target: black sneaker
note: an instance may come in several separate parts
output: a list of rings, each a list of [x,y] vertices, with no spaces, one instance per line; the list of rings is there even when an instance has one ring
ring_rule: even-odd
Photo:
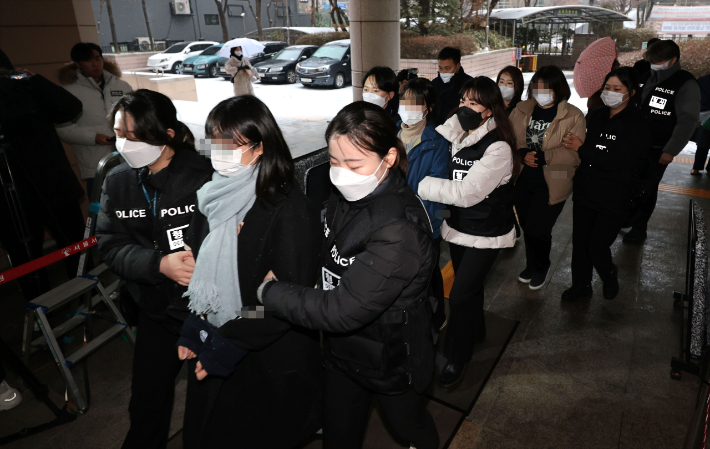
[[[529,288],[532,290],[536,290],[540,289],[544,286],[549,270],[549,266],[542,271],[535,271],[529,284]]]
[[[647,231],[644,229],[639,229],[633,228],[624,236],[623,241],[624,243],[637,244],[643,242],[647,237]]]
[[[611,273],[606,279],[603,279],[603,297],[608,300],[612,300],[618,295],[619,291],[618,273],[618,269],[615,264]]]
[[[532,268],[526,267],[519,275],[519,276],[518,280],[523,283],[529,284],[530,283],[532,279],[534,274],[534,270]]]
[[[573,286],[563,292],[561,296],[561,300],[568,302],[575,302],[585,297],[593,295],[593,291],[591,285],[581,287],[577,287],[573,285]]]

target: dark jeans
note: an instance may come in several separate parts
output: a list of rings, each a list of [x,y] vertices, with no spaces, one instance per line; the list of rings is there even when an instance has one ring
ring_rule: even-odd
[[[696,150],[694,163],[692,168],[695,170],[710,170],[710,163],[706,163],[708,158],[708,154],[710,151],[710,147],[702,147],[698,145]]]
[[[137,338],[134,355],[131,391],[132,395],[129,404],[130,428],[122,446],[123,449],[146,448],[144,449],[166,448],[174,399],[175,380],[184,362],[178,358],[176,345],[179,335],[170,332],[160,323],[141,313],[139,319]]]
[[[39,198],[33,195],[27,195],[32,200],[22,200],[22,209],[26,222],[30,239],[28,244],[30,256],[17,231],[5,195],[0,193],[0,242],[9,255],[14,268],[44,255],[43,250],[45,228],[49,230],[56,242],[58,248],[63,248],[83,239],[84,229],[84,221],[79,204],[58,207],[50,210]],[[30,300],[50,290],[50,283],[48,275],[45,269],[41,269],[21,277],[18,281],[26,300]],[[64,259],[65,268],[70,279],[76,276],[80,257],[78,254]]]
[[[613,268],[612,258],[610,247],[614,242],[628,216],[628,212],[620,211],[600,211],[591,209],[579,204],[579,202],[573,202],[573,237],[572,272],[573,286],[580,287],[591,285],[594,268],[605,283]]]
[[[647,225],[653,213],[657,201],[658,191],[658,187],[668,166],[655,162],[649,170],[653,170],[652,178],[648,180],[648,184],[650,187],[648,194],[639,202],[632,212],[633,216],[632,221],[632,225],[634,229],[643,230],[647,230]]]
[[[436,449],[439,445],[439,436],[432,417],[426,407],[426,397],[422,394],[418,394],[412,389],[403,394],[391,395],[376,393],[361,387],[345,375],[328,371],[325,376],[323,410],[324,421],[323,432],[323,449],[362,449],[363,437],[373,396],[377,396],[384,419],[389,426],[400,439],[418,449]]]
[[[549,191],[546,185],[531,189],[522,186],[516,186],[514,202],[520,224],[524,232],[524,236],[526,255],[526,267],[539,272],[545,271],[550,265],[550,254],[552,242],[552,229],[564,206],[564,201],[554,205],[549,205]]]
[[[449,297],[450,311],[444,346],[444,355],[450,363],[466,364],[471,360],[474,343],[485,341],[486,333],[485,320],[483,311],[484,301],[484,282],[487,275],[496,259],[500,249],[483,249],[459,246],[450,243],[450,248],[455,277]]]

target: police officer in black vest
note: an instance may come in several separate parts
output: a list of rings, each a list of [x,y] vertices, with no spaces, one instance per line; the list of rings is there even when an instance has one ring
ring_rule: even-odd
[[[386,421],[400,438],[418,449],[433,449],[439,446],[438,434],[431,416],[425,407],[425,393],[433,376],[434,354],[428,285],[438,260],[428,216],[422,204],[406,182],[407,158],[404,146],[397,136],[397,129],[382,108],[365,102],[356,102],[343,108],[329,125],[326,134],[331,160],[330,177],[336,189],[328,203],[324,228],[325,244],[322,251],[321,281],[318,289],[275,281],[271,272],[257,294],[267,310],[297,325],[325,331],[325,349],[326,367],[323,416],[324,449],[360,449],[372,397],[377,396]]]
[[[700,110],[700,90],[694,76],[681,68],[679,46],[670,40],[662,40],[651,45],[644,54],[644,58],[651,63],[651,73],[643,86],[639,106],[650,123],[653,148],[650,154],[647,174],[648,178],[645,195],[637,209],[633,211],[632,221],[633,229],[624,236],[624,243],[641,243],[646,237],[647,224],[654,210],[657,198],[659,184],[667,167],[688,143],[696,128]]]
[[[196,210],[196,191],[210,179],[213,171],[210,162],[196,152],[193,135],[185,125],[177,120],[176,110],[171,100],[162,94],[142,89],[124,96],[116,103],[110,115],[117,138],[116,147],[126,161],[111,171],[104,182],[96,231],[100,255],[111,270],[127,281],[126,286],[140,308],[133,368],[132,393],[129,408],[131,425],[122,448],[166,448],[175,387],[175,379],[183,363],[176,355],[176,346],[182,323],[165,314],[168,306],[180,305],[195,266],[192,253],[184,247],[183,237]]]

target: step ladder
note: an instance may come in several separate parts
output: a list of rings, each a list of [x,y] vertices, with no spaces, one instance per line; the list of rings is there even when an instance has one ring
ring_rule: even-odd
[[[79,391],[71,371],[73,366],[103,346],[117,336],[123,333],[131,344],[135,345],[135,337],[122,315],[110,298],[111,293],[118,291],[122,281],[117,280],[105,288],[97,277],[109,268],[103,263],[85,275],[81,275],[26,303],[27,309],[23,343],[24,363],[28,366],[31,354],[41,348],[48,347],[70,392],[74,398],[79,412],[84,413],[89,406]],[[114,322],[110,328],[94,338],[88,339],[87,343],[70,354],[64,355],[57,340],[67,333],[81,325],[87,326],[87,336],[91,334],[91,318],[94,308],[102,302],[107,308],[111,316],[99,315]],[[84,304],[77,311],[75,316],[54,328],[50,326],[47,315],[84,294]],[[35,321],[42,332],[42,337],[32,340]],[[97,291],[96,295],[90,296],[93,290]]]

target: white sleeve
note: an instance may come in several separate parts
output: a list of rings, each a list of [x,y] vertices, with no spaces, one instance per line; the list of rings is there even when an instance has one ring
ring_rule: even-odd
[[[95,138],[99,132],[99,128],[103,129],[105,127],[99,126],[81,126],[72,122],[68,122],[56,126],[56,130],[61,140],[65,141],[66,143],[80,145],[96,145]]]
[[[504,142],[498,142],[493,144],[487,149],[482,158],[469,169],[466,177],[461,181],[445,180],[426,176],[419,184],[418,193],[422,199],[449,205],[465,208],[470,207],[480,202],[502,183],[509,182],[512,174],[513,162],[511,150],[508,144]]]

